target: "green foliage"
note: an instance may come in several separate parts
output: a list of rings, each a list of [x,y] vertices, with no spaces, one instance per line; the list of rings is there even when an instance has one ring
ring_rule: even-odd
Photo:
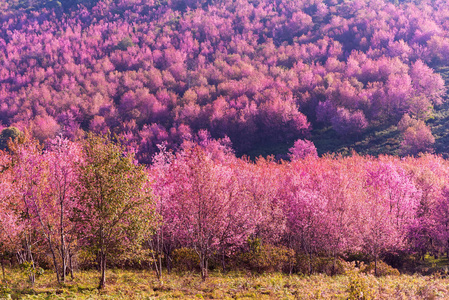
[[[183,247],[181,248],[175,249],[172,254],[172,257],[175,268],[180,271],[192,271],[198,269],[198,267],[200,263],[198,254],[192,249]]]
[[[40,267],[35,267],[34,263],[32,262],[26,261],[20,264],[20,268],[25,276],[32,274],[39,277],[40,275],[41,277],[44,273],[44,269]]]
[[[123,146],[113,142],[109,136],[100,136],[89,134],[83,146],[84,161],[79,167],[78,175],[79,179],[77,190],[79,197],[78,225],[79,236],[100,259],[100,270],[102,275],[99,287],[104,288],[105,282],[106,258],[130,258],[132,253],[140,252],[143,238],[153,231],[155,224],[155,211],[148,176],[143,166],[136,165],[132,154],[127,154]]]
[[[10,295],[12,292],[12,290],[5,285],[4,284],[0,284],[0,298],[3,299],[10,299]]]
[[[129,37],[124,37],[117,45],[117,49],[124,51],[126,51],[128,48],[133,47],[135,46],[131,38]]]
[[[345,274],[345,273],[349,267],[349,263],[341,259],[334,260],[332,257],[310,256],[302,254],[298,254],[296,257],[295,271],[301,274],[309,274],[309,266],[313,273],[320,273],[328,275],[332,275]]]
[[[382,261],[378,261],[377,264],[377,276],[389,276],[393,275],[398,276],[400,275],[400,272],[396,269],[390,266],[384,262]],[[362,265],[360,268],[361,272],[368,274],[374,274],[375,270],[375,262],[372,262],[368,265]]]
[[[313,130],[311,140],[315,145],[320,156],[326,153],[340,153],[344,155],[350,155],[353,150],[360,154],[377,156],[381,154],[395,155],[399,154],[400,140],[400,133],[395,126],[387,123],[368,128],[364,133],[356,137],[348,138],[345,139],[338,137],[333,129],[329,127]]]
[[[262,242],[260,238],[256,238],[252,239],[253,238],[248,238],[247,243],[248,246],[251,252],[258,253],[260,253],[262,244]]]
[[[365,275],[358,274],[357,272],[353,271],[352,271],[348,273],[349,280],[349,284],[347,290],[349,294],[348,300],[369,300],[374,298],[372,289],[370,288]]]
[[[17,128],[12,126],[2,130],[0,134],[0,150],[5,150],[9,149],[8,146],[9,141],[14,142],[18,141],[18,139],[22,138],[24,134]]]
[[[134,248],[148,231],[153,230],[154,210],[150,188],[147,185],[149,181],[144,168],[134,164],[134,156],[125,154],[125,149],[120,145],[112,142],[108,136],[100,137],[90,133],[84,145],[85,161],[80,167],[80,184],[78,188],[82,205],[81,224],[94,235],[93,242],[98,238],[104,239],[91,243],[97,251],[99,246],[124,252],[128,242]],[[85,236],[89,232],[81,232]]]
[[[263,272],[273,272],[290,271],[295,262],[295,250],[282,246],[276,246],[269,244],[261,244],[259,239],[250,240],[248,242],[250,251],[240,254],[239,260],[245,264],[249,269],[254,270],[260,273]]]

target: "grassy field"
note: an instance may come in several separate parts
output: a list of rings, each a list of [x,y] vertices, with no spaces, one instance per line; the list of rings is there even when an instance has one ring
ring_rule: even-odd
[[[449,280],[440,274],[430,276],[408,275],[377,277],[353,272],[347,275],[341,275],[332,277],[324,275],[301,276],[297,275],[287,275],[278,273],[259,275],[232,272],[225,275],[217,272],[211,273],[210,278],[203,282],[198,274],[188,273],[166,275],[162,284],[158,282],[153,272],[143,271],[112,270],[107,272],[108,284],[104,290],[100,291],[96,289],[98,273],[93,271],[77,272],[75,280],[69,280],[65,285],[58,285],[55,281],[54,274],[47,273],[38,278],[34,286],[27,283],[24,275],[17,270],[6,269],[6,275],[9,280],[7,289],[3,281],[0,290],[0,299],[171,299],[175,298],[182,299],[354,299],[449,299]]]

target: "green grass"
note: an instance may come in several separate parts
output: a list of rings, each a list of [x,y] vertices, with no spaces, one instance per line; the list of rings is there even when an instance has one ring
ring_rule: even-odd
[[[255,275],[239,272],[233,272],[226,274],[214,271],[204,283],[198,274],[192,273],[178,273],[169,275],[165,274],[163,283],[159,283],[153,272],[147,271],[111,270],[107,272],[107,287],[101,291],[97,290],[98,273],[94,271],[76,272],[76,280],[71,280],[60,286],[55,281],[54,275],[48,272],[39,278],[33,286],[26,282],[25,277],[16,270],[7,269],[7,273],[9,290],[0,289],[0,299],[174,299],[348,299],[350,295],[350,287],[353,282],[362,283],[365,294],[371,294],[376,299],[449,299],[449,280],[440,275],[432,276],[410,275],[375,277],[371,275],[359,274],[354,270],[347,275],[341,275],[332,277],[320,274],[310,276],[290,275],[276,273]]]
[[[379,125],[370,128],[358,136],[346,137],[346,138],[338,136],[336,132],[330,127],[318,128],[313,130],[310,140],[315,144],[318,154],[321,156],[327,153],[339,153],[345,156],[351,155],[353,151],[363,155],[368,155],[377,156],[381,154],[399,155],[400,139],[400,133],[395,125]],[[293,146],[293,141],[290,143],[266,144],[258,145],[246,154],[252,159],[260,156],[265,156],[274,155],[275,157],[288,158],[289,148]],[[447,113],[449,114],[449,109]],[[449,139],[449,134],[447,138]]]
[[[252,149],[244,154],[248,156],[249,158],[254,160],[256,158],[260,156],[266,157],[269,156],[274,155],[275,157],[279,157],[279,156],[287,158],[289,151],[288,149],[292,147],[293,146],[293,142],[289,143],[274,143],[276,144],[262,143],[257,145]],[[243,153],[239,153],[240,155]]]
[[[340,153],[343,155],[350,155],[354,151],[360,154],[377,156],[383,154],[398,155],[399,153],[400,139],[399,132],[395,126],[389,125],[379,125],[381,126],[372,127],[359,136],[344,138],[338,136],[334,130],[329,127],[312,131],[313,133],[312,140],[317,148],[319,155],[322,155],[326,153]]]
[[[434,69],[444,78],[446,88],[445,103],[435,108],[434,118],[428,122],[436,141],[434,147],[435,153],[440,154],[447,158],[449,157],[449,93],[449,67],[441,66]]]

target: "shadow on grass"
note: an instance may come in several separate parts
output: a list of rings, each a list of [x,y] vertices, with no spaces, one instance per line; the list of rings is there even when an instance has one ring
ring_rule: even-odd
[[[370,128],[363,133],[362,134],[348,137],[341,137],[330,127],[314,130],[312,140],[317,148],[319,155],[322,155],[328,153],[339,153],[345,156],[350,154],[354,151],[360,154],[367,155],[377,156],[382,154],[399,155],[400,137],[396,126],[387,124],[385,125],[374,126]]]
[[[52,297],[50,296],[57,296],[61,297],[69,296],[75,294],[94,294],[98,293],[97,288],[84,286],[62,284],[57,286],[59,287],[46,289],[38,288],[33,288],[29,287],[21,289],[17,288],[12,288],[9,292],[11,299],[21,299],[25,296],[34,296],[40,299],[47,299]],[[1,293],[0,295],[0,299],[3,299]]]

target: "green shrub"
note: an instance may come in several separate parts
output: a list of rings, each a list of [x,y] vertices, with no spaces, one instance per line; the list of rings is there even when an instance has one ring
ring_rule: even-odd
[[[356,268],[360,267],[361,262],[366,264],[369,263],[370,259],[369,255],[363,252],[359,251],[352,251],[350,252],[346,252],[343,257],[344,260],[348,262],[354,263]]]
[[[366,276],[364,275],[359,274],[355,271],[351,271],[347,273],[347,274],[349,278],[349,283],[347,289],[347,291],[349,294],[348,300],[369,300],[374,298],[372,289],[368,285]]]
[[[129,48],[135,46],[131,38],[129,37],[124,37],[117,45],[117,49],[124,51],[125,51]]]
[[[422,286],[417,289],[417,294],[420,298],[421,299],[432,300],[440,298],[438,296],[437,290],[433,284],[429,284],[431,285],[426,285]]]
[[[180,271],[193,271],[198,269],[200,263],[198,254],[196,253],[194,249],[182,247],[183,248],[176,249],[173,251],[172,256],[175,268]]]
[[[11,295],[12,291],[10,288],[8,288],[6,284],[0,284],[0,298],[2,299],[6,299],[10,298],[10,293]]]
[[[405,251],[402,251],[398,252],[388,252],[383,254],[383,256],[382,260],[386,263],[394,268],[398,269],[402,269],[402,268],[413,260],[411,256],[407,253]]]
[[[396,269],[390,266],[384,262],[382,261],[378,261],[377,264],[377,276],[385,276],[392,275],[399,276],[400,272]],[[375,272],[375,264],[376,263],[372,262],[368,265],[361,265],[360,270],[362,272],[368,274],[374,274]]]
[[[296,265],[295,271],[302,274],[310,274],[309,265],[310,264],[312,274],[313,273],[321,273],[331,276],[329,275],[345,274],[347,270],[353,268],[350,263],[345,261],[340,258],[335,259],[331,257],[313,256],[311,258],[307,255],[303,254],[298,254],[296,257]]]
[[[276,246],[269,244],[261,244],[259,239],[254,240],[249,240],[250,251],[240,254],[239,260],[243,262],[249,269],[256,271],[260,273],[265,272],[282,272],[280,271],[288,272],[290,271],[295,262],[295,251],[286,247],[282,246]]]
[[[14,141],[18,139],[22,139],[24,138],[24,134],[17,128],[12,126],[2,130],[0,134],[0,150],[7,150],[8,148],[8,144],[9,140]]]

